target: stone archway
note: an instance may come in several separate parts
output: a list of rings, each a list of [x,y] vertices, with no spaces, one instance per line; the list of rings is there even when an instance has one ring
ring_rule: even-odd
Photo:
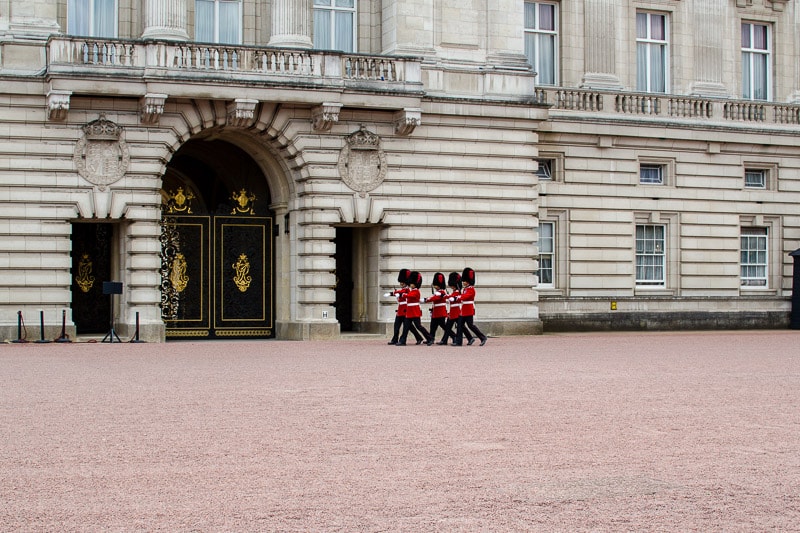
[[[182,145],[167,166],[162,183],[161,284],[161,307],[167,338],[270,337],[275,336],[275,218],[271,207],[272,201],[264,172],[249,154],[234,144],[218,138],[195,138]]]

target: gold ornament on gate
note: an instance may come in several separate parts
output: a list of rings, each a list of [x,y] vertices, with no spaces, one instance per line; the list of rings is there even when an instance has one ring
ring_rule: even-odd
[[[255,214],[253,204],[256,199],[255,194],[249,193],[243,188],[238,193],[234,192],[231,198],[235,203],[234,207],[230,214],[248,214],[252,215]]]
[[[195,197],[192,191],[186,191],[185,193],[183,188],[180,186],[174,194],[171,190],[166,194],[166,208],[168,213],[179,213],[192,214],[191,202]]]
[[[184,255],[181,253],[177,253],[171,265],[169,279],[174,289],[179,293],[183,291],[188,286],[189,277],[186,275],[187,265]]]
[[[233,280],[236,285],[241,292],[246,292],[249,287],[252,280],[252,276],[249,276],[250,264],[246,254],[242,253],[239,257],[236,263],[232,265],[235,273]]]
[[[88,293],[91,289],[95,280],[95,277],[91,275],[93,266],[92,262],[88,254],[84,253],[82,256],[78,266],[78,274],[75,278],[75,280],[82,292]]]

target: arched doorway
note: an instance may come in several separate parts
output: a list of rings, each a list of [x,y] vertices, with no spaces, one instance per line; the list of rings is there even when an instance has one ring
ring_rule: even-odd
[[[194,139],[184,144],[171,160],[165,173],[162,189],[161,280],[161,305],[167,338],[274,337],[274,221],[266,179],[261,169],[247,153],[233,144],[220,139]]]

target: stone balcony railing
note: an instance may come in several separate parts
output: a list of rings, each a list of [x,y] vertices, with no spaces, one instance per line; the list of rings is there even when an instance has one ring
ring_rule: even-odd
[[[123,76],[126,70],[132,75],[143,74],[168,78],[192,74],[210,78],[223,77],[229,81],[233,75],[243,79],[253,78],[264,81],[279,81],[288,77],[302,78],[323,83],[351,82],[380,84],[383,90],[401,89],[421,84],[421,62],[416,58],[354,54],[325,51],[177,42],[65,37],[52,37],[48,43],[48,72],[52,74],[64,73],[105,74],[112,71]]]
[[[588,112],[631,118],[638,117],[647,117],[680,120],[728,122],[757,125],[800,125],[800,105],[795,104],[760,101],[738,100],[662,94],[601,91],[552,87],[538,87],[535,91],[535,101],[540,104],[549,105],[556,110]]]

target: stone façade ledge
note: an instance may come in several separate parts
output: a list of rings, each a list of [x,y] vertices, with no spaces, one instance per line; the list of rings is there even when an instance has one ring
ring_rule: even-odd
[[[643,331],[748,329],[787,329],[790,321],[790,313],[783,311],[737,312],[630,312],[609,311],[611,312],[599,313],[541,314],[545,332],[596,331]]]

